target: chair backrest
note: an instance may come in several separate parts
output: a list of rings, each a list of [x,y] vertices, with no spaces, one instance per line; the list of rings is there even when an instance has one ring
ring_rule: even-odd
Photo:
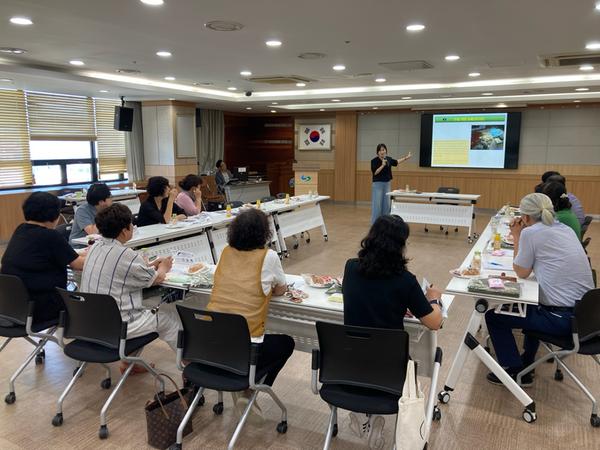
[[[591,237],[586,237],[581,243],[584,249],[586,249],[589,245],[591,241]]]
[[[233,201],[231,202],[230,203],[232,208],[237,208],[242,207],[244,203],[240,201]]]
[[[114,298],[108,295],[78,292],[71,292],[57,288],[64,302],[66,310],[66,317],[64,333],[65,338],[76,339],[103,345],[112,349],[119,349],[122,321],[120,311]]]
[[[193,308],[177,304],[176,306],[183,328],[183,359],[208,365],[229,371],[239,375],[248,375],[250,362],[250,336],[246,320],[242,315],[222,313]]]
[[[29,294],[23,282],[19,277],[12,275],[0,274],[0,318],[10,321],[17,325],[24,326],[27,320],[28,310]]]
[[[581,236],[583,237],[587,231],[587,230],[589,226],[593,220],[593,217],[591,216],[585,216],[584,220],[581,226]]]
[[[460,193],[460,189],[455,187],[439,187],[437,190],[438,193],[459,194]]]
[[[580,342],[584,342],[600,335],[600,289],[593,289],[584,294],[581,300],[576,303],[574,311],[574,315],[577,323],[577,329]]]
[[[320,353],[320,367],[319,380],[324,383],[348,385],[375,389],[401,396],[406,374],[407,365],[409,357],[409,335],[402,330],[369,328],[349,326],[324,322],[316,322]]]
[[[58,225],[55,229],[60,235],[64,237],[67,242],[69,241],[70,235],[72,228],[72,224],[69,224],[65,223],[63,224]]]

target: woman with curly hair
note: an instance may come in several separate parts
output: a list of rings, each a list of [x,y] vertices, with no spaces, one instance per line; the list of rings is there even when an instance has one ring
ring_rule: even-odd
[[[269,367],[264,384],[272,386],[277,375],[293,352],[295,342],[290,336],[278,334],[265,334],[265,325],[271,295],[283,295],[287,288],[285,275],[277,253],[266,246],[271,241],[271,232],[267,217],[262,211],[251,209],[240,213],[228,228],[228,245],[222,252],[216,269],[211,297],[207,308],[213,311],[238,314],[246,318],[252,342],[260,344],[260,350],[257,371]],[[237,411],[243,411],[252,392],[246,392],[241,395],[234,394]],[[255,414],[260,414],[260,409],[256,407],[251,411]]]

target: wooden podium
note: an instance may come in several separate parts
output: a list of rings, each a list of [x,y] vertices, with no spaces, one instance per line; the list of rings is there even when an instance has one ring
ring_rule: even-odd
[[[318,192],[318,182],[319,166],[320,165],[300,162],[293,165],[295,174],[294,179],[295,184],[294,195],[299,195],[308,194],[310,190],[314,193]]]

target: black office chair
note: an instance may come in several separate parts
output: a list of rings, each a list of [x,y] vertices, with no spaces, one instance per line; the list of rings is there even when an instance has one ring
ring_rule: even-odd
[[[460,193],[460,189],[455,187],[439,187],[436,192],[439,193],[455,194],[459,194]],[[458,205],[455,203],[441,201],[439,201],[434,204],[445,205]],[[446,235],[450,234],[449,233],[449,227],[446,227],[445,234]],[[426,225],[423,231],[427,232],[429,231]],[[444,231],[444,226],[440,226],[440,231]],[[458,227],[455,227],[455,232],[458,232]]]
[[[70,235],[72,228],[72,224],[65,223],[63,224],[57,225],[55,229],[60,235],[64,237],[67,242],[69,241]]]
[[[589,227],[589,226],[593,220],[593,217],[591,216],[585,216],[584,221],[581,226],[581,236],[583,240],[583,238]]]
[[[277,200],[278,199],[285,199],[288,194],[286,193],[281,192],[276,195]]]
[[[586,250],[589,245],[591,241],[591,237],[588,237],[581,242],[581,243],[584,249]]]
[[[228,445],[229,450],[233,448],[259,392],[266,392],[282,410],[281,421],[276,428],[278,433],[287,433],[287,410],[269,385],[262,384],[267,374],[266,370],[257,368],[259,345],[251,343],[247,322],[243,316],[202,310],[180,305],[176,305],[183,327],[178,336],[177,365],[188,382],[198,387],[198,391],[178,429],[176,443],[169,449],[174,450],[182,448],[183,431],[206,388],[218,391],[218,403],[214,405],[213,410],[218,416],[223,413],[222,392],[239,392],[250,388],[253,392],[248,404],[237,425]],[[190,361],[184,368],[182,364],[183,360]]]
[[[53,336],[58,323],[58,319],[33,324],[35,303],[29,300],[29,293],[20,278],[10,275],[0,274],[0,319],[4,320],[0,328],[0,336],[7,338],[0,347],[0,353],[12,339],[23,338],[35,347],[28,355],[25,360],[9,379],[9,392],[4,399],[7,404],[12,404],[16,401],[16,397],[14,384],[17,378],[35,357],[36,365],[42,364],[45,359],[44,347],[49,340],[57,341]],[[32,337],[41,338],[37,343]],[[47,333],[40,332],[47,329]]]
[[[108,437],[108,432],[106,416],[109,406],[136,364],[145,367],[160,383],[160,393],[164,392],[164,383],[156,371],[139,356],[145,346],[158,338],[158,334],[153,332],[140,337],[127,339],[127,322],[123,322],[116,302],[113,296],[78,292],[71,292],[57,288],[65,303],[66,311],[61,312],[57,334],[59,344],[67,356],[81,363],[74,373],[73,377],[59,398],[57,406],[57,412],[52,421],[53,426],[61,426],[63,422],[62,404],[78,378],[82,375],[87,363],[99,363],[106,369],[107,377],[101,383],[102,389],[109,389],[111,385],[110,367],[106,364],[121,360],[130,363],[105,403],[101,411],[99,436],[101,440]],[[68,343],[63,342],[63,338],[73,339]]]
[[[596,400],[588,389],[566,365],[563,361],[566,357],[577,354],[590,355],[600,366],[600,289],[594,289],[587,292],[575,306],[572,322],[572,336],[557,336],[536,331],[522,330],[526,336],[539,339],[542,345],[547,349],[548,353],[523,370],[518,375],[517,383],[521,383],[521,377],[532,370],[544,361],[554,358],[558,366],[554,377],[558,382],[563,380],[563,369],[592,403],[592,413],[589,421],[593,427],[600,427],[600,419]]]
[[[262,203],[268,202],[276,200],[276,197],[274,196],[266,196],[262,198],[261,199],[261,203]]]
[[[237,208],[242,207],[244,203],[240,201],[233,201],[229,203],[231,206],[231,208]]]
[[[312,362],[312,391],[330,405],[331,411],[324,448],[329,449],[332,438],[338,434],[337,409],[341,408],[359,413],[383,415],[398,414],[398,402],[403,390],[409,356],[409,334],[402,330],[368,328],[349,326],[324,322],[316,322],[320,350],[313,349]],[[320,390],[316,381],[322,382]]]

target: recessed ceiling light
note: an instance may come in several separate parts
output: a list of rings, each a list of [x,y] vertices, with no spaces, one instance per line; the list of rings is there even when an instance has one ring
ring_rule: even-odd
[[[584,64],[579,67],[579,70],[584,71],[590,71],[594,70],[594,67],[590,64]]]
[[[273,102],[270,104],[274,105],[278,105],[278,102]]]
[[[331,99],[332,102],[339,102],[342,100],[338,99]]]
[[[589,88],[583,87],[579,88],[577,88],[574,90],[580,92],[589,91]]]
[[[576,103],[580,103],[582,101],[580,100],[575,100],[572,102]]]
[[[295,86],[300,87],[305,87],[306,85],[306,83],[300,82],[295,84],[297,85]]]
[[[103,89],[98,92],[102,93],[107,93],[110,91],[108,90]]]
[[[231,91],[235,91],[238,89],[235,87],[231,86],[227,88],[227,90]]]
[[[264,43],[269,47],[276,48],[276,47],[280,47],[282,44],[282,42],[278,40],[269,40]]]
[[[346,66],[341,64],[336,64],[338,65],[334,65],[333,68],[334,71],[344,71],[346,68]]]
[[[240,72],[240,75],[246,77],[248,77],[252,75],[252,72],[248,70],[244,70]]]
[[[595,6],[595,9],[598,11],[600,11],[600,2],[597,2]]]
[[[269,111],[272,113],[276,113],[278,111],[274,110]]]
[[[485,96],[490,96],[494,95],[493,93],[489,92],[485,92],[480,95]]]
[[[445,56],[445,60],[450,61],[456,61],[460,59],[460,56],[452,54],[450,55]]]
[[[159,6],[164,4],[164,0],[139,0],[143,3],[147,5],[154,6]]]
[[[591,50],[599,50],[600,48],[600,42],[591,42],[586,45],[586,49]]]
[[[71,63],[69,64],[76,66],[82,66],[86,64],[83,61],[79,60],[72,60],[68,62]]]
[[[170,51],[166,51],[163,50],[155,52],[157,53],[155,54],[160,57],[167,58],[172,56],[172,54]]]
[[[505,108],[508,106],[504,103],[500,103],[496,105],[496,107],[501,108]]]
[[[175,101],[175,98],[168,98],[169,101]]]
[[[26,17],[22,17],[18,16],[20,17],[14,17],[10,18],[10,22],[13,24],[26,26],[28,25],[32,25],[33,23],[31,19]]]
[[[379,83],[383,83],[387,81],[386,78],[380,77],[379,77],[375,79],[375,82]]]
[[[421,24],[411,24],[406,27],[407,32],[408,31],[413,32],[417,32],[421,31],[425,29],[425,26]]]
[[[0,53],[19,54],[23,54],[27,52],[27,50],[18,48],[8,47],[0,47]]]
[[[481,74],[478,72],[472,72],[467,75],[470,77],[479,77]]]
[[[12,79],[8,78],[0,78],[0,82],[12,83],[13,81]]]
[[[374,110],[377,110],[379,108],[376,106],[371,108]]]
[[[319,111],[323,112],[326,110],[324,108],[320,108]]]
[[[167,81],[175,81],[176,79],[176,77],[172,76],[166,76],[163,78]]]
[[[409,96],[405,96],[405,97],[400,98],[403,100],[409,100],[413,98]]]
[[[247,107],[244,109],[248,110],[252,110],[252,107]]]

